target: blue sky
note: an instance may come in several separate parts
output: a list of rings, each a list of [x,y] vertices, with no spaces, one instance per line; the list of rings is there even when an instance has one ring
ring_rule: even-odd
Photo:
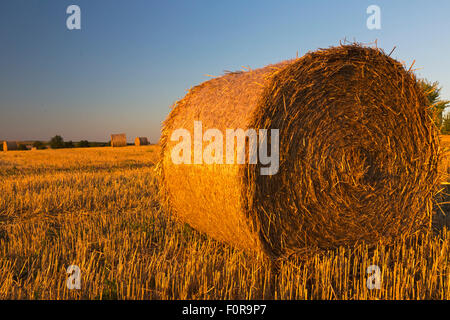
[[[1,0],[0,5],[0,139],[20,140],[29,139],[47,140],[58,133],[68,140],[108,141],[111,132],[126,132],[130,141],[136,136],[148,136],[154,143],[159,137],[161,124],[175,101],[183,97],[189,88],[209,79],[205,74],[220,75],[225,70],[235,70],[245,66],[255,68],[295,57],[297,50],[300,56],[308,51],[335,45],[345,38],[362,42],[378,41],[378,46],[389,52],[396,45],[393,57],[410,64],[415,60],[418,75],[441,83],[443,97],[450,100],[450,0],[418,1],[411,0],[379,1],[350,0],[338,1],[272,1],[260,0],[236,1],[232,0],[196,1],[91,0],[87,1],[43,0]],[[69,31],[66,27],[66,7],[75,3],[81,7],[81,30]],[[366,8],[373,4],[381,7],[381,30],[368,30],[366,26]]]

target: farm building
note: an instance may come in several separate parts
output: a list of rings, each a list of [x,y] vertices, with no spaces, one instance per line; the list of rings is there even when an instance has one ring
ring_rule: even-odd
[[[13,141],[4,141],[3,144],[3,151],[5,151],[18,150],[18,146],[17,142]]]
[[[135,141],[135,145],[138,146],[149,145],[149,141],[148,141],[147,137],[136,137]]]
[[[122,133],[123,134],[111,134],[111,147],[122,147],[127,146],[126,134]]]

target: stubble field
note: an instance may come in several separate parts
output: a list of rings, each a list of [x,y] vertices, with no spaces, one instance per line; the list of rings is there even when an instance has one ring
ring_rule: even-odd
[[[387,246],[381,243],[375,248],[360,246],[319,253],[302,262],[293,260],[283,262],[278,272],[274,271],[263,257],[244,252],[215,241],[168,216],[159,206],[154,168],[159,156],[159,146],[148,147],[98,148],[6,152],[0,154],[0,299],[450,299],[450,233],[445,226],[449,220],[443,213],[449,210],[446,185],[436,200],[437,215],[434,220],[433,229],[426,233],[407,238],[401,237],[395,245]],[[72,264],[81,269],[81,290],[69,290],[66,285],[67,269]],[[367,268],[371,264],[380,268],[380,289],[368,290],[367,285]]]

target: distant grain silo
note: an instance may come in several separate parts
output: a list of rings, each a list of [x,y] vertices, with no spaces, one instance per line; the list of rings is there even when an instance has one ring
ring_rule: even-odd
[[[111,134],[111,147],[122,147],[127,146],[126,134],[122,133],[123,134]]]
[[[5,151],[18,150],[18,146],[17,142],[13,141],[4,141],[3,144],[3,151]]]
[[[138,146],[140,146],[149,145],[149,141],[148,141],[147,137],[136,137],[135,141],[135,145]]]

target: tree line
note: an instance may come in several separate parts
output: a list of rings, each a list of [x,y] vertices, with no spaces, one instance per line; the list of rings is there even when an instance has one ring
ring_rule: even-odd
[[[68,141],[64,141],[63,137],[59,135],[55,135],[55,136],[51,138],[49,142],[35,141],[32,146],[37,149],[44,149],[49,148],[53,149],[72,148],[79,148],[96,147],[109,146],[110,142],[106,143],[90,142],[87,140],[83,140],[74,143],[72,140]]]

